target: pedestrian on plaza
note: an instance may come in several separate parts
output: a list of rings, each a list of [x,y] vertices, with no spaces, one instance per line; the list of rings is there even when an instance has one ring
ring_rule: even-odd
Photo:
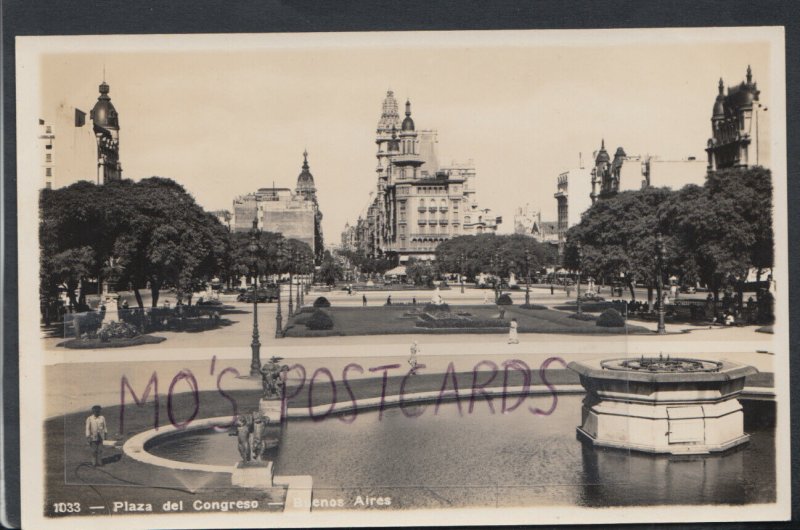
[[[418,363],[417,356],[420,350],[416,341],[412,341],[410,349],[410,356],[408,360],[408,364],[410,365],[410,375],[415,375],[418,367]]]
[[[483,304],[488,304],[489,302],[489,297],[488,292],[485,292]]]
[[[391,296],[390,294],[387,298],[386,306],[391,306],[392,304]]]
[[[554,285],[551,283],[550,289],[551,295],[554,295]]]
[[[85,424],[85,434],[90,447],[93,460],[93,467],[103,466],[102,457],[102,452],[103,442],[107,435],[106,419],[101,414],[101,408],[98,404],[92,407],[92,414],[87,417]]]
[[[509,331],[508,344],[519,344],[518,333],[518,326],[516,318],[512,318],[510,324]]]
[[[362,307],[366,307],[367,305],[367,298],[365,294],[363,294],[362,297]]]
[[[412,296],[412,305],[415,306],[417,305],[416,297],[414,296]]]

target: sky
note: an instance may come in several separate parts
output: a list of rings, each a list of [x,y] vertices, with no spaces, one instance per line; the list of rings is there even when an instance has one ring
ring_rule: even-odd
[[[316,36],[312,46],[302,35],[272,36],[269,45],[261,45],[257,36],[246,39],[231,35],[194,48],[190,37],[147,45],[104,46],[103,37],[94,37],[79,53],[56,47],[40,56],[40,117],[49,118],[62,101],[88,112],[94,104],[104,75],[120,119],[120,154],[124,178],[169,177],[182,184],[206,210],[231,209],[234,197],[273,185],[294,188],[306,148],[317,188],[326,242],[336,243],[346,222],[353,223],[364,210],[376,185],[375,130],[387,89],[393,90],[401,108],[408,97],[417,129],[437,129],[439,163],[472,160],[477,170],[477,202],[503,216],[502,232],[513,231],[513,210],[526,204],[541,210],[543,220],[556,220],[556,180],[559,173],[578,166],[580,155],[586,165],[603,138],[610,152],[622,145],[628,154],[653,154],[665,158],[706,157],[704,150],[710,134],[710,117],[720,76],[728,86],[743,82],[748,63],[760,88],[762,101],[770,102],[770,47],[766,41],[735,41],[717,38],[703,39],[700,29],[693,40],[674,32],[635,41],[616,38],[584,40],[579,32],[558,32],[565,37],[557,41],[536,32],[484,32],[473,39],[458,34],[372,34],[364,41],[336,35]]]

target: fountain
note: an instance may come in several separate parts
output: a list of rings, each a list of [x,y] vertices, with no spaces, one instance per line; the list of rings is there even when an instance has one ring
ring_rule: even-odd
[[[750,437],[743,431],[743,413],[738,398],[744,387],[745,377],[757,372],[755,368],[726,361],[711,361],[698,359],[642,356],[638,358],[624,358],[596,361],[572,362],[567,367],[579,374],[581,382],[587,393],[583,401],[581,426],[577,428],[578,436],[593,445],[655,453],[680,454],[702,454],[724,451],[747,442]]]

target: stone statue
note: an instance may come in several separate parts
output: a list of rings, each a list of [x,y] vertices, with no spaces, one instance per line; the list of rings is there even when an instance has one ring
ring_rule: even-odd
[[[274,356],[261,367],[262,386],[263,388],[262,399],[266,400],[275,399],[281,399],[283,396],[283,391],[285,384],[285,375],[289,370],[288,366],[279,364],[282,358]]]
[[[251,456],[250,433],[252,422],[252,418],[250,414],[241,414],[237,416],[235,424],[236,434],[238,442],[238,450],[243,462],[249,461]]]
[[[253,421],[253,426],[251,446],[252,450],[252,460],[257,461],[262,460],[267,447],[266,441],[267,435],[267,429],[270,419],[258,410],[252,413]]]
[[[431,300],[431,303],[435,305],[441,305],[444,303],[439,290],[439,289],[438,285],[435,289],[434,293]]]

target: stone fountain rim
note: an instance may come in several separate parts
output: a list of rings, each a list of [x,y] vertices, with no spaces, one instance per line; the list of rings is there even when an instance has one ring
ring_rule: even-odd
[[[642,382],[651,383],[716,382],[725,382],[740,379],[758,373],[757,368],[747,365],[743,365],[726,360],[718,361],[710,361],[706,359],[697,359],[684,357],[680,359],[720,363],[719,369],[715,371],[677,372],[658,372],[623,370],[612,370],[603,368],[600,363],[618,360],[636,360],[642,356],[633,356],[590,361],[572,361],[566,367],[584,377],[601,380]]]

